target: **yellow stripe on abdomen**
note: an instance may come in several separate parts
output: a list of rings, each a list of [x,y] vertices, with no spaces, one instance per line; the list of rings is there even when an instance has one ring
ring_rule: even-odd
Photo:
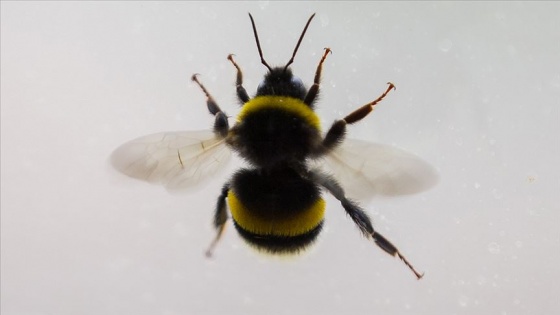
[[[228,204],[234,221],[242,228],[247,231],[258,235],[285,236],[289,237],[302,235],[311,231],[321,223],[324,217],[325,206],[325,202],[322,198],[318,198],[311,206],[300,211],[289,211],[290,209],[282,213],[278,213],[273,216],[264,217],[256,214],[245,206],[237,197],[231,189],[228,194]],[[260,212],[266,209],[259,209]]]

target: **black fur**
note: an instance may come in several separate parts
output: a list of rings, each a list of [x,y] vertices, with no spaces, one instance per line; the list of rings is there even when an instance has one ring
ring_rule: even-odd
[[[296,254],[313,244],[316,240],[322,229],[322,222],[309,232],[301,235],[288,237],[289,236],[278,236],[255,234],[247,231],[241,227],[234,221],[235,228],[245,241],[262,251],[274,254]]]
[[[307,93],[307,90],[301,81],[297,78],[293,76],[291,69],[282,67],[274,68],[265,75],[264,80],[260,85],[257,90],[256,96],[260,96],[264,95],[271,96],[273,95],[278,96],[284,96],[296,98],[303,101]]]
[[[275,168],[284,164],[292,164],[296,165],[304,162],[311,153],[317,150],[317,146],[321,143],[322,139],[318,130],[308,124],[304,119],[284,110],[278,109],[263,109],[248,116],[234,127],[235,141],[234,149],[244,158],[257,167],[270,169]]]
[[[321,198],[321,194],[319,186],[311,180],[302,177],[295,171],[291,168],[283,168],[270,170],[244,169],[237,172],[233,177],[231,181],[231,188],[236,196],[243,205],[257,216],[273,219],[277,218],[284,218],[307,209],[312,206]]]

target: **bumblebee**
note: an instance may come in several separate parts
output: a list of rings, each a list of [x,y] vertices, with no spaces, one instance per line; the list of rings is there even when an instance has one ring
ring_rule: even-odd
[[[318,98],[323,65],[331,49],[326,48],[316,68],[313,83],[308,90],[290,68],[314,14],[308,20],[301,34],[290,59],[284,66],[272,67],[265,61],[253,17],[249,15],[261,62],[268,70],[254,97],[250,98],[243,84],[243,72],[231,54],[227,57],[236,70],[236,95],[242,106],[234,124],[230,127],[228,117],[195,74],[191,79],[204,93],[208,110],[214,117],[213,130],[166,132],[142,137],[124,144],[112,153],[112,162],[116,169],[129,176],[151,182],[163,183],[169,190],[181,189],[194,185],[216,173],[229,158],[233,150],[249,165],[234,173],[223,187],[215,208],[213,224],[217,232],[207,252],[210,257],[228,222],[228,207],[234,225],[240,236],[252,246],[273,254],[296,253],[311,245],[317,238],[324,224],[325,202],[321,194],[324,189],[335,197],[365,237],[372,240],[387,253],[401,259],[419,279],[424,275],[417,271],[392,243],[374,229],[370,219],[358,203],[348,198],[344,186],[352,187],[352,193],[397,195],[419,192],[432,186],[435,181],[435,174],[430,166],[413,155],[394,148],[345,138],[347,126],[364,119],[383,98],[396,87],[391,83],[379,97],[333,123],[326,132],[322,131],[320,121],[314,110]]]

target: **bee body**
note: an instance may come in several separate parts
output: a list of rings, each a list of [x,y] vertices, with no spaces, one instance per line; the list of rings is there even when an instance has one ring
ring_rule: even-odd
[[[228,117],[197,77],[193,75],[192,79],[206,95],[207,108],[214,117],[213,131],[168,132],[142,137],[120,146],[112,155],[113,165],[127,175],[148,181],[162,182],[170,189],[184,188],[195,184],[215,173],[229,156],[229,151],[234,151],[250,165],[236,172],[223,187],[215,208],[214,223],[217,233],[207,252],[211,256],[229,218],[228,209],[235,227],[241,237],[252,246],[270,253],[298,253],[316,240],[324,224],[325,202],[320,194],[325,190],[335,197],[365,237],[372,240],[388,254],[398,257],[420,278],[423,274],[418,273],[391,242],[375,231],[368,216],[357,203],[347,198],[344,188],[334,176],[321,170],[316,164],[332,165],[333,173],[340,177],[343,183],[354,183],[369,193],[407,194],[424,190],[435,183],[435,175],[430,167],[413,156],[401,151],[367,143],[345,140],[346,127],[363,119],[394,87],[391,83],[385,92],[376,99],[360,107],[342,119],[336,120],[326,132],[322,131],[319,118],[313,110],[318,96],[323,63],[331,49],[326,49],[316,69],[313,83],[308,90],[299,78],[295,77],[290,68],[304,35],[314,15],[309,18],[290,59],[284,67],[270,67],[263,57],[254,21],[250,16],[261,61],[269,70],[254,97],[250,98],[243,85],[242,71],[230,54],[228,58],[237,71],[236,82],[237,96],[242,106],[234,124],[230,129]]]

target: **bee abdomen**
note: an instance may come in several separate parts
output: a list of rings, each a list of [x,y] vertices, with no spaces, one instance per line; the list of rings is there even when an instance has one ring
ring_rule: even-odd
[[[319,189],[314,183],[301,177],[290,169],[285,169],[264,174],[255,170],[242,170],[235,175],[232,181],[232,188],[228,194],[228,203],[236,229],[248,243],[264,251],[275,253],[286,253],[297,252],[309,245],[314,241],[321,230],[325,208],[325,202],[321,197]]]

